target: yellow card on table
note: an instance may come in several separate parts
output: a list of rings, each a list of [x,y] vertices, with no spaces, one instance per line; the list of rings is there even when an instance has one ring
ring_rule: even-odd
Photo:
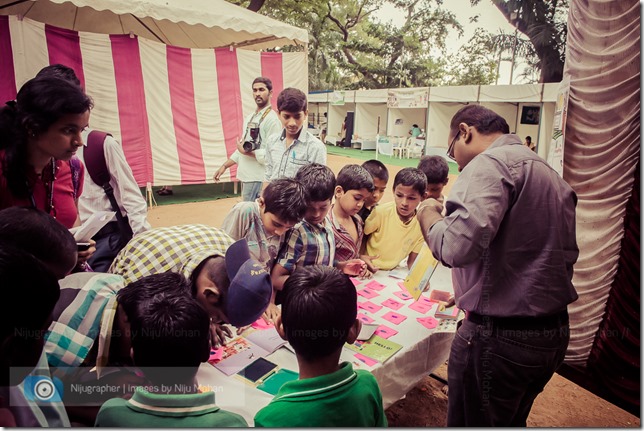
[[[422,292],[426,290],[429,286],[429,281],[439,263],[434,257],[431,251],[426,244],[423,244],[422,248],[403,283],[403,284],[415,301],[421,296]]]

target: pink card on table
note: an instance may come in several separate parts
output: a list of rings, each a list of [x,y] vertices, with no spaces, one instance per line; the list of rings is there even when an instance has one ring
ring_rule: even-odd
[[[404,291],[407,291],[407,289],[404,285],[404,281],[400,281],[397,283],[400,288]]]
[[[358,303],[358,307],[374,313],[378,311],[383,307],[381,306],[368,301],[362,303]]]
[[[359,313],[356,317],[364,323],[365,323],[369,324],[374,322],[374,319],[364,314]]]
[[[357,291],[357,294],[366,298],[369,299],[373,298],[379,295],[378,293],[377,293],[373,290],[366,288]]]
[[[369,288],[375,290],[380,291],[385,288],[385,285],[375,280],[373,280],[371,281],[364,286],[367,288]]]
[[[428,312],[433,306],[433,304],[429,304],[421,301],[417,301],[408,306],[410,307],[409,308],[422,314],[424,314]]]
[[[257,329],[268,329],[274,326],[272,322],[267,323],[264,319],[260,317],[259,319],[251,324],[251,327]]]
[[[218,361],[222,360],[224,351],[224,348],[219,348],[215,350],[211,350],[210,354],[209,361]]]
[[[353,277],[350,277],[351,282],[356,286],[362,283],[362,281]]]
[[[417,318],[417,321],[423,325],[425,327],[429,329],[433,329],[437,327],[438,325],[438,320],[435,319],[431,317],[426,317],[422,318]]]
[[[403,300],[408,300],[412,299],[412,297],[408,292],[404,291],[396,291],[395,293],[394,291],[394,295]]]
[[[388,299],[383,302],[382,303],[383,306],[396,310],[400,309],[403,305],[403,304],[399,302],[392,299]]]
[[[417,302],[421,302],[430,305],[432,305],[437,303],[438,302],[434,300],[423,296],[421,296],[418,300]]]
[[[399,313],[391,312],[389,312],[382,316],[382,317],[390,322],[395,324],[397,325],[407,319],[407,316],[403,315]]]
[[[375,334],[383,338],[387,339],[397,334],[399,332],[385,325],[381,325],[376,329]]]
[[[354,356],[359,360],[364,363],[368,366],[372,366],[377,364],[378,363],[377,361],[362,354],[358,353],[357,352]]]

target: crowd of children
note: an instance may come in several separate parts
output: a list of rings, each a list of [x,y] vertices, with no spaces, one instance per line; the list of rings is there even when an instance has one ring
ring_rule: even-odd
[[[448,165],[442,157],[423,157],[417,168],[404,168],[395,175],[392,188],[395,201],[379,204],[390,178],[386,167],[376,159],[344,166],[336,176],[326,165],[325,147],[302,127],[307,117],[306,96],[297,89],[285,89],[277,100],[283,131],[266,142],[266,183],[257,201],[237,203],[226,217],[220,229],[203,225],[187,225],[152,229],[135,236],[117,255],[108,274],[85,272],[64,277],[77,262],[76,244],[69,232],[49,215],[36,209],[10,208],[0,212],[0,277],[7,288],[2,307],[1,343],[0,426],[67,426],[73,424],[115,427],[247,427],[243,417],[216,407],[214,393],[200,389],[195,377],[199,365],[232,334],[227,324],[242,329],[263,316],[294,349],[299,363],[299,380],[284,384],[271,403],[257,413],[254,425],[268,427],[324,426],[386,426],[381,393],[374,376],[339,361],[342,345],[355,341],[361,326],[357,313],[356,289],[346,275],[367,278],[380,269],[389,270],[403,263],[411,267],[424,240],[415,211],[421,201],[430,197],[443,202],[442,189],[448,179]],[[67,388],[74,382],[99,382],[123,388],[120,392],[76,399],[71,394],[57,404],[40,405],[29,398],[32,376],[48,376],[47,371]],[[21,394],[26,403],[18,407],[10,401]],[[167,392],[163,387],[184,388]]]

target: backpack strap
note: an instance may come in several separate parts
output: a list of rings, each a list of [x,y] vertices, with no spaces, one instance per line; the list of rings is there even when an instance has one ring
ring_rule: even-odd
[[[115,211],[122,238],[126,243],[132,235],[132,231],[127,218],[122,215],[120,208],[115,198],[113,188],[110,183],[111,176],[106,164],[104,149],[104,143],[107,136],[112,134],[95,130],[89,133],[87,144],[83,152],[86,168],[93,182],[102,187],[110,202],[113,211]]]
[[[110,174],[106,164],[104,152],[104,141],[108,134],[108,133],[97,131],[91,131],[88,137],[88,142],[83,152],[86,168],[94,183],[104,188],[104,185],[110,181]]]
[[[74,155],[69,161],[70,168],[72,180],[73,190],[73,199],[77,201],[80,187],[80,178],[81,164],[80,160]]]

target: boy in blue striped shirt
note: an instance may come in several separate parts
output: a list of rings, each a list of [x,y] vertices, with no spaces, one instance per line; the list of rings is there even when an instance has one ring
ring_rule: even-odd
[[[307,195],[308,202],[304,220],[297,224],[287,235],[271,272],[271,276],[274,289],[281,291],[286,280],[296,268],[305,266],[316,265],[335,266],[347,274],[352,275],[359,275],[366,269],[366,265],[359,258],[344,262],[335,262],[335,242],[333,230],[327,216],[335,190],[336,180],[334,173],[326,166],[315,162],[298,169],[295,179],[303,185]]]
[[[286,280],[296,267],[313,265],[317,264],[329,266],[333,265],[335,245],[333,232],[330,224],[326,217],[329,209],[330,209],[336,183],[335,175],[329,167],[316,163],[312,163],[299,169],[295,178],[303,185],[308,197],[308,202],[304,219],[293,228],[287,235],[271,272],[271,276],[274,289],[281,290]]]

